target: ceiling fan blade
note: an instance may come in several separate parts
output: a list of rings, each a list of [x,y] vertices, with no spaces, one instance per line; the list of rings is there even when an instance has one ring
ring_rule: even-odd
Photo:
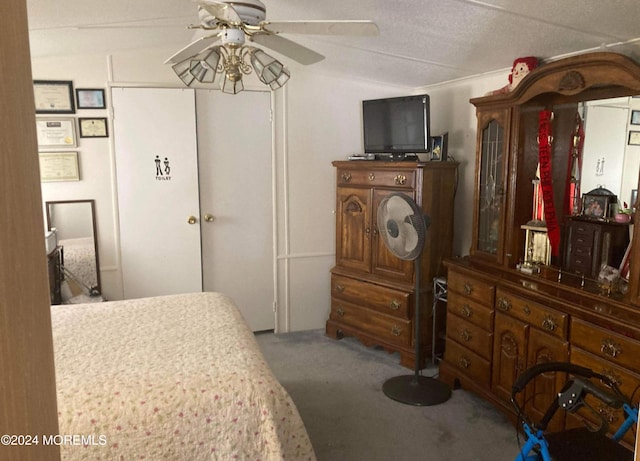
[[[255,34],[250,37],[251,40],[259,44],[269,48],[298,62],[305,65],[316,63],[324,59],[324,56],[310,49],[283,37],[276,35],[262,33],[260,34]]]
[[[199,38],[180,50],[165,61],[165,64],[175,64],[183,61],[186,59],[199,53],[219,40],[220,40],[220,35],[217,30],[215,34],[207,35]]]
[[[213,0],[199,0],[198,5],[214,17],[230,24],[241,24],[242,20],[231,4],[221,2]]]
[[[306,20],[302,21],[263,21],[261,24],[265,30],[276,33],[310,34],[315,35],[340,35],[363,36],[373,36],[378,35],[379,31],[378,27],[374,22],[366,20],[357,20],[353,21],[349,20],[337,21],[311,20]]]

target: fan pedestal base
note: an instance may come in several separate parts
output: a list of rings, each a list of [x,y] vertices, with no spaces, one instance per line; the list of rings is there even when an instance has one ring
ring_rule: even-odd
[[[443,403],[451,397],[451,390],[448,385],[433,378],[411,375],[397,376],[386,381],[383,385],[383,391],[386,396],[392,399],[402,403],[418,406],[431,406]]]

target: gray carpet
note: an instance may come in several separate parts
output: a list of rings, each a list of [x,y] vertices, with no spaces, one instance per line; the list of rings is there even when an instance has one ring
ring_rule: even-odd
[[[399,403],[386,397],[380,387],[389,378],[414,372],[399,365],[399,356],[376,348],[367,348],[351,337],[338,341],[325,337],[324,331],[315,330],[277,335],[264,333],[257,334],[257,340],[273,372],[292,397],[304,421],[319,461],[393,461],[397,460],[460,461],[513,461],[519,451],[515,428],[494,407],[474,395],[463,390],[455,390],[450,400],[437,406],[419,407]],[[422,372],[426,376],[436,370],[428,369]]]

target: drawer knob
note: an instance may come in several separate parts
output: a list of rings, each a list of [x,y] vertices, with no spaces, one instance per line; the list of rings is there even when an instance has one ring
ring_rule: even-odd
[[[390,308],[393,310],[397,310],[400,308],[401,304],[400,302],[395,299],[393,299],[390,303]]]
[[[512,307],[511,302],[509,299],[500,297],[497,302],[497,307],[504,312],[508,312],[511,308]]]
[[[399,337],[402,332],[402,329],[396,325],[394,323],[394,325],[391,331],[392,335],[397,337],[398,335]]]
[[[557,327],[557,322],[550,316],[548,316],[543,319],[542,324],[542,328],[548,331],[554,331]]]
[[[460,336],[463,341],[468,342],[471,340],[471,334],[467,329],[463,329],[460,333]]]
[[[374,181],[375,179],[375,174],[373,173],[369,173],[368,178],[370,181]]]
[[[471,317],[472,313],[472,309],[470,308],[468,304],[464,304],[460,309],[461,315],[468,318]]]
[[[601,352],[614,358],[622,353],[622,347],[618,344],[615,343],[613,339],[606,338],[601,341]]]
[[[394,177],[394,181],[396,185],[402,185],[406,184],[407,177],[404,175],[399,174]]]
[[[530,315],[531,313],[531,308],[527,305],[526,304],[523,308],[523,312],[527,315]]]
[[[345,287],[339,284],[336,284],[335,288],[337,292],[341,293],[344,292]]]
[[[470,295],[473,291],[473,287],[469,282],[465,282],[463,288],[464,294],[466,295]]]
[[[349,172],[343,172],[341,176],[342,181],[347,183],[351,181],[352,177],[351,173]]]
[[[467,369],[469,368],[471,364],[470,360],[464,357],[461,357],[458,361],[459,364],[462,368]]]
[[[344,309],[340,307],[336,309],[337,314],[341,317],[344,317],[345,313]]]

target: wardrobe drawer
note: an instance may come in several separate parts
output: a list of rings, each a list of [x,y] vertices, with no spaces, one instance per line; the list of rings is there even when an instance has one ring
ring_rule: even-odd
[[[447,337],[474,351],[479,355],[488,360],[492,357],[493,334],[453,314],[450,311],[447,316],[446,326],[447,330]]]
[[[332,306],[330,315],[330,319],[357,328],[371,336],[375,336],[386,342],[397,345],[404,346],[410,346],[412,335],[412,322],[410,321],[383,314],[376,311],[352,304],[339,299],[332,298]]]
[[[560,338],[566,339],[568,332],[569,316],[546,306],[519,296],[513,294],[499,288],[496,297],[496,310],[503,312],[511,316],[519,319],[530,325],[534,326],[542,330]]]
[[[492,330],[493,328],[494,311],[490,308],[457,293],[448,291],[447,311],[460,317],[471,323],[480,327],[486,330]]]
[[[477,279],[471,276],[453,271],[449,271],[448,276],[448,290],[456,292],[479,303],[489,306],[493,306],[495,287],[491,284]]]
[[[477,383],[488,387],[490,383],[490,373],[491,369],[490,362],[482,357],[447,337],[445,351],[445,360],[450,364],[458,368]]]
[[[397,170],[365,170],[337,169],[337,185],[343,185],[382,186],[387,187],[411,189],[415,187],[415,171]]]
[[[578,319],[572,319],[570,341],[573,347],[578,347],[594,354],[608,361],[622,366],[636,372],[640,372],[640,342],[633,339]]]
[[[402,291],[393,289],[346,277],[336,275],[332,275],[331,280],[331,291],[332,297],[351,302],[355,304],[361,304],[380,312],[405,319],[409,319],[409,310],[410,294]]]

